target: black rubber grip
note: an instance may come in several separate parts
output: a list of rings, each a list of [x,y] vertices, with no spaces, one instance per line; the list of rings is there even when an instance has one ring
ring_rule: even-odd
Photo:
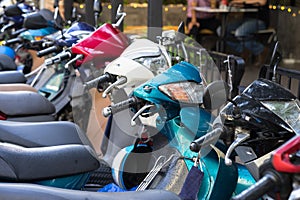
[[[213,128],[215,129],[209,132],[203,136],[197,139],[190,144],[190,150],[194,152],[199,152],[201,148],[206,146],[213,143],[211,142],[214,141],[216,139],[218,139],[223,130],[222,128],[216,127],[218,128]]]
[[[109,115],[114,114],[120,111],[124,110],[130,106],[132,106],[138,103],[138,100],[134,97],[132,97],[126,100],[110,106],[105,108],[104,108],[103,112],[103,116],[106,117],[111,116]]]
[[[277,182],[277,176],[276,178],[274,174],[269,173],[265,175],[258,181],[253,185],[248,188],[239,194],[233,197],[232,200],[256,200],[258,199],[265,194],[270,191],[276,186]]]
[[[71,58],[72,54],[68,51],[64,52],[63,52],[51,58],[46,59],[45,61],[45,65],[48,66],[53,64],[58,63],[64,60]]]
[[[105,74],[85,83],[85,86],[87,89],[96,88],[99,83],[102,83],[111,81],[112,77],[111,76],[109,73],[105,73]]]
[[[40,57],[42,57],[51,53],[53,53],[59,51],[60,48],[57,46],[52,46],[50,47],[37,52],[37,56]]]

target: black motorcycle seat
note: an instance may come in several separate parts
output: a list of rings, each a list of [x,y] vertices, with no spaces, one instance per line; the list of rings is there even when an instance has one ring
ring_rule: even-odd
[[[0,71],[7,70],[15,70],[17,69],[17,65],[16,64],[12,58],[4,54],[0,54]]]
[[[0,92],[0,111],[8,116],[24,116],[35,115],[50,114],[54,114],[55,112],[55,107],[51,102],[41,95],[35,92],[27,91],[2,91],[4,92]]]
[[[85,133],[74,123],[65,121],[41,122],[22,122],[4,121],[0,121],[0,142],[5,142],[20,145],[24,147],[38,147],[59,145],[68,144],[80,144],[91,145]]]
[[[21,83],[26,83],[27,80],[22,72],[16,71],[1,71],[0,74],[0,84],[4,84]]]
[[[164,190],[149,190],[141,191],[119,192],[110,192],[104,193],[87,191],[71,190],[51,187],[25,183],[0,183],[0,190],[1,198],[5,199],[14,200],[30,200],[34,199],[45,200],[81,200],[142,200],[180,200],[181,198],[174,193]]]
[[[92,171],[98,168],[100,165],[95,153],[91,147],[87,145],[69,144],[71,145],[62,145],[47,147],[38,147],[28,148],[17,145],[6,143],[0,143],[0,153],[1,157],[0,162],[0,179],[5,181],[22,182],[32,182],[40,180],[46,180],[64,176],[73,175]]]

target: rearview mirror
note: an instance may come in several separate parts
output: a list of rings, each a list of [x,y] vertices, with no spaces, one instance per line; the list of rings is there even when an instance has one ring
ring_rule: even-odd
[[[229,95],[229,91],[226,83],[222,80],[218,80],[208,84],[204,91],[203,100],[203,104],[206,110],[213,110],[218,109],[227,102],[228,97]]]
[[[49,27],[59,28],[56,26],[62,23],[62,19],[59,14],[57,18],[54,23],[54,13],[47,9],[43,9],[38,12],[28,15],[24,20],[23,27],[29,29],[39,29]]]

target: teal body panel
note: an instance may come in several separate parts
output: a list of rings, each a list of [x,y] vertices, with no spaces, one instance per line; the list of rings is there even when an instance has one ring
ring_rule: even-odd
[[[256,182],[252,175],[251,175],[249,171],[245,166],[240,164],[236,164],[237,166],[239,177],[238,176],[237,186],[235,191],[234,194],[238,194],[252,185]]]
[[[61,73],[57,72],[51,76],[51,77],[38,91],[41,95],[45,96],[49,101],[52,101],[54,97],[56,97],[60,89],[64,79],[64,73],[63,71],[59,72]]]
[[[35,37],[41,37],[52,34],[52,33],[57,32],[57,29],[55,29],[52,27],[46,27],[48,28],[44,28],[35,30],[31,29],[20,34],[20,37],[26,40],[32,41],[30,40],[35,40]]]
[[[199,69],[197,68],[193,65],[189,63],[185,62],[181,62],[173,66],[166,71],[158,75],[152,79],[143,84],[134,90],[134,96],[150,101],[154,103],[158,104],[166,102],[175,104],[172,106],[178,105],[178,102],[177,102],[173,100],[168,97],[157,88],[161,85],[173,83],[184,82],[184,81],[201,83],[202,81]],[[151,88],[147,90],[143,89],[146,88]]]
[[[218,148],[214,147],[210,151],[205,157],[201,158],[201,165],[204,175],[201,186],[200,186],[198,195],[198,199],[224,199],[225,196],[228,200],[235,190],[238,177],[238,173],[237,169],[235,165],[230,166],[226,166],[224,160],[224,153],[219,150]],[[171,146],[175,147],[184,157],[189,158],[197,157],[197,153],[192,152],[188,148],[190,144],[196,137],[196,133],[192,133],[189,129],[181,125],[179,117],[178,119],[171,120],[166,123],[164,127],[161,131],[161,133],[167,136],[169,140]],[[184,159],[188,169],[190,170],[194,163],[189,159]],[[198,131],[204,133],[206,129]],[[224,180],[226,180],[226,184],[224,186]]]
[[[88,179],[90,174],[88,173],[82,173],[84,174],[80,174],[66,177],[56,178],[55,179],[43,180],[35,183],[42,185],[55,187],[69,189],[74,189],[78,190],[82,188],[84,186]]]

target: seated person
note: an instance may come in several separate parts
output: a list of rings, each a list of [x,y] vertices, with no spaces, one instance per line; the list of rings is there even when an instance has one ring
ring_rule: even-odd
[[[251,52],[247,54],[251,53],[256,57],[256,61],[253,65],[258,67],[264,64],[264,58],[266,55],[267,50],[264,45],[259,42],[253,37],[250,37],[255,33],[260,30],[266,29],[269,24],[269,0],[232,0],[229,4],[236,6],[242,6],[246,8],[258,8],[258,12],[245,12],[243,18],[231,21],[227,24],[226,29],[225,37],[229,39],[226,42],[226,46],[230,48],[235,53],[240,55],[246,59],[247,50]],[[234,36],[236,40],[230,40],[230,36]]]
[[[187,30],[188,35],[192,36],[197,42],[201,43],[201,36],[200,31],[204,29],[206,29],[211,30],[216,36],[216,30],[220,25],[220,21],[217,19],[215,14],[202,12],[197,12],[192,9],[192,7],[210,7],[211,5],[210,0],[188,0],[187,12],[187,16],[186,23],[188,31]]]

